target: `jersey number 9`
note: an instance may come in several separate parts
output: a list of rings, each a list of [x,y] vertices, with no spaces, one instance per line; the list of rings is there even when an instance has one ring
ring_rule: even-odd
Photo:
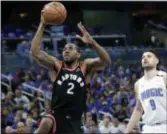
[[[150,101],[150,103],[152,110],[155,110],[156,108],[155,102],[152,98]]]

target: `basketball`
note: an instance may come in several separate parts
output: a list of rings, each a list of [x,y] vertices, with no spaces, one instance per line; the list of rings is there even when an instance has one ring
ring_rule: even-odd
[[[63,23],[66,18],[67,14],[66,8],[65,7],[62,3],[58,2],[51,2],[47,4],[46,4],[43,9],[42,11],[42,15],[44,18],[46,24],[57,25]]]

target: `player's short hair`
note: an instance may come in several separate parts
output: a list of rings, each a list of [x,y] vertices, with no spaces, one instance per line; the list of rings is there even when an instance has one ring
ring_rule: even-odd
[[[75,47],[80,54],[81,51],[78,45],[77,44],[73,44],[75,45]]]
[[[74,45],[76,49],[78,52],[79,54],[81,52],[79,46],[75,43],[68,43],[65,45],[70,44]]]
[[[159,58],[159,57],[157,53],[154,49],[150,49],[144,52],[150,52],[154,54],[156,58],[160,59]]]

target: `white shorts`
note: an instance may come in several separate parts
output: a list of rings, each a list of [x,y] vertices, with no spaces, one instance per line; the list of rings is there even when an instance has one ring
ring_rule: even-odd
[[[162,133],[167,133],[167,124],[158,124],[160,125],[148,126],[149,125],[144,125],[142,131],[143,129],[142,133],[157,133],[155,134]]]

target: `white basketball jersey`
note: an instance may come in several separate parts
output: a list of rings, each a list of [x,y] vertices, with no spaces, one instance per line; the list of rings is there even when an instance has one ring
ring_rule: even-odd
[[[138,82],[138,96],[141,103],[144,111],[143,117],[143,123],[145,123],[147,125],[152,125],[156,123],[163,123],[167,122],[167,93],[166,84],[163,77],[165,74],[165,72],[161,71],[157,71],[157,75],[156,76],[149,80],[145,80],[143,76]]]

